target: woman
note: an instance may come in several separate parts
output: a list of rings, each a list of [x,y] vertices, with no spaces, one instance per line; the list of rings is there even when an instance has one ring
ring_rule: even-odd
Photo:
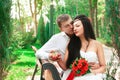
[[[64,60],[61,59],[57,60],[58,64],[62,67],[61,68],[65,70],[64,74],[63,75],[62,80],[66,80],[70,74],[71,71],[70,66],[77,57],[79,58],[82,57],[86,59],[91,67],[90,71],[92,72],[81,76],[75,76],[73,80],[103,80],[103,75],[101,74],[105,72],[105,61],[104,54],[102,46],[102,44],[95,40],[95,36],[93,31],[92,26],[89,19],[84,15],[79,15],[77,16],[76,16],[73,22],[74,34],[70,40],[70,41],[67,48],[65,55]],[[92,63],[97,63],[101,66],[100,67],[96,69],[92,68]]]

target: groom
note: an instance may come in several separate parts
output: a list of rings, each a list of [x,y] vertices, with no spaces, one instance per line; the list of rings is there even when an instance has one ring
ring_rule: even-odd
[[[40,49],[36,52],[36,57],[42,59],[43,63],[50,62],[49,60],[52,58],[53,58],[52,54],[53,55],[54,55],[54,58],[55,59],[59,58],[61,56],[63,59],[65,52],[66,48],[71,36],[72,36],[73,32],[73,27],[71,23],[72,22],[72,18],[67,14],[62,14],[60,15],[59,15],[57,19],[57,23],[61,32],[52,36]],[[44,72],[45,78],[45,80],[48,80],[46,79],[50,80],[50,78],[47,78],[50,73],[50,72],[49,70],[45,70]],[[99,65],[94,63],[89,63],[89,64],[93,70],[94,69],[95,69],[99,67]],[[56,62],[52,62],[54,65],[55,63],[55,65],[59,72],[60,73],[63,71]],[[58,54],[54,54],[57,50],[58,53],[60,53],[60,55]]]

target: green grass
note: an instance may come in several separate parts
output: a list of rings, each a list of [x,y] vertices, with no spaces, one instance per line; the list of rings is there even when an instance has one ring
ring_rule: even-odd
[[[34,67],[35,67],[35,59],[36,61],[35,56],[33,50],[29,49],[23,49],[15,51],[13,55],[16,55],[12,57],[15,57],[16,60],[13,61],[9,67],[8,74],[5,79],[6,80],[26,80],[26,78],[27,76],[32,75]]]

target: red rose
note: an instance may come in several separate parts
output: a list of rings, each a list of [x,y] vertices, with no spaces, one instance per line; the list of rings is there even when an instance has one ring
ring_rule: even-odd
[[[67,79],[68,80],[73,80],[74,76],[79,76],[83,75],[87,73],[89,69],[87,61],[86,62],[85,58],[79,58],[81,59],[76,59],[72,64],[72,69],[71,67],[72,70]]]

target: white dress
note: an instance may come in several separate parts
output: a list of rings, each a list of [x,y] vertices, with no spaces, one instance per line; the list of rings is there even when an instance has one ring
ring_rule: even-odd
[[[86,74],[84,76],[80,76],[74,77],[74,79],[72,80],[103,80],[103,79],[105,76],[106,75],[101,73],[94,75],[96,74],[90,73]],[[89,62],[94,62],[98,63],[98,59],[97,56],[95,52],[91,51],[86,52],[86,53],[82,51],[80,51],[82,57],[84,58]],[[63,75],[62,80],[66,80],[69,75],[71,71],[70,69],[69,69],[65,71]]]

